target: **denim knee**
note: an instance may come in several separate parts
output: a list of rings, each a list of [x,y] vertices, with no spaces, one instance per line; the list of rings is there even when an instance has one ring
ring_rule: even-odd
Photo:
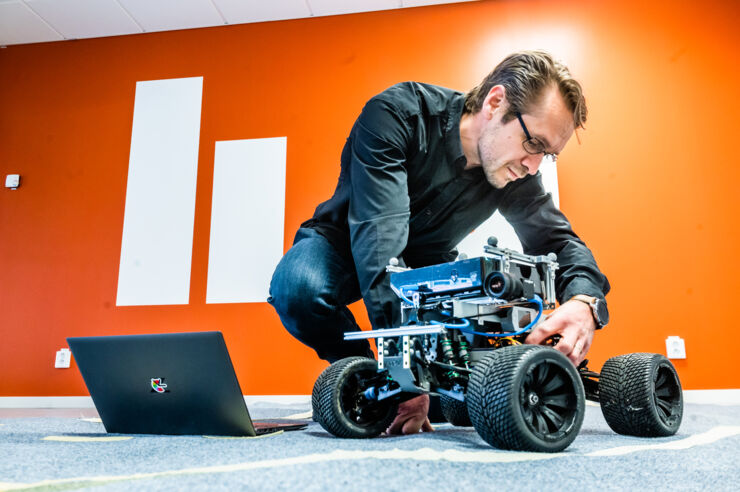
[[[365,340],[348,342],[343,340],[343,333],[360,330],[346,305],[359,299],[360,293],[352,260],[340,255],[326,239],[315,231],[299,229],[294,245],[281,260],[272,277],[269,302],[275,309],[287,331],[301,342],[313,348],[322,359],[333,361],[349,355],[366,355],[369,351],[369,344]]]
[[[268,301],[276,310],[282,319],[286,318],[298,322],[303,319],[317,317],[323,311],[329,315],[329,310],[324,307],[326,303],[322,304],[319,292],[321,285],[320,280],[299,270],[298,272],[282,272],[276,271],[270,287],[270,297]]]
[[[271,296],[268,301],[276,310],[286,330],[299,341],[314,349],[319,357],[332,363],[345,357],[357,355],[373,358],[374,356],[367,340],[344,341],[342,335],[346,331],[360,330],[346,306],[338,305],[333,294],[327,290],[326,283],[316,276],[308,274],[290,275],[288,280],[276,271],[271,287]]]

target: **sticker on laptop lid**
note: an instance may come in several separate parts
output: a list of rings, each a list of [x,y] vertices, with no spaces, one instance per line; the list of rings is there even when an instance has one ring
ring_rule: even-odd
[[[161,393],[168,392],[170,391],[165,388],[167,388],[167,384],[163,383],[165,378],[151,378],[151,382],[152,392]]]

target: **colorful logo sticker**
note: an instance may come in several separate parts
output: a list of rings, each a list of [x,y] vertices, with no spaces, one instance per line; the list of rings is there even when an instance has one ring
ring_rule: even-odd
[[[167,384],[164,383],[164,378],[151,378],[151,383],[152,391],[159,393],[163,393],[166,392]]]

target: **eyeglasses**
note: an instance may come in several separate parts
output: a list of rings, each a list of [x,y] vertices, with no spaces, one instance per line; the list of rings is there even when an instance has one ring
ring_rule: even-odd
[[[527,153],[535,155],[538,154],[544,154],[544,157],[549,157],[553,162],[557,162],[558,154],[546,152],[545,144],[535,137],[531,136],[519,112],[515,112],[516,115],[527,138],[522,143],[523,147]]]

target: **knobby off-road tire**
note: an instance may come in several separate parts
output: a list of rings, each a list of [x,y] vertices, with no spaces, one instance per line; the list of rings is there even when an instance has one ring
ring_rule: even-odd
[[[312,392],[311,402],[312,404],[312,418],[314,422],[320,423],[320,415],[317,409],[319,408],[320,404],[320,396],[321,392],[317,389],[324,387],[326,377],[329,367],[320,374],[315,383]]]
[[[368,380],[377,376],[377,364],[375,360],[363,357],[349,357],[338,361],[328,367],[318,378],[312,393],[312,403],[314,419],[326,430],[337,437],[348,438],[366,438],[375,437],[387,429],[397,413],[397,402],[385,400],[377,401],[368,401],[362,393],[369,387]]]
[[[468,427],[473,425],[470,419],[466,402],[457,400],[457,399],[442,395],[440,398],[442,413],[447,421],[455,426]]]
[[[478,434],[487,442],[496,448],[525,451],[558,452],[570,445],[577,435],[582,425],[585,408],[585,396],[582,382],[575,367],[563,354],[549,347],[526,345],[519,345],[496,349],[475,366],[468,383],[467,398],[469,415]]]
[[[606,361],[600,374],[599,387],[599,395],[601,410],[609,426],[617,433],[643,437],[669,436],[676,433],[682,420],[683,410],[683,402],[681,385],[675,369],[670,361],[664,355],[648,353],[633,353],[612,358]]]

